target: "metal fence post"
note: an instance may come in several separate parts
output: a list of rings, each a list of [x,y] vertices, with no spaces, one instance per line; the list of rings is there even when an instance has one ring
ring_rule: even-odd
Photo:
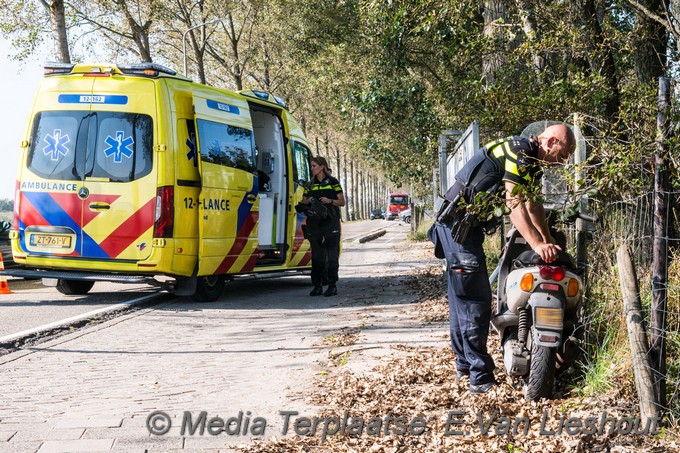
[[[654,371],[655,385],[659,403],[662,409],[666,406],[666,323],[668,268],[668,210],[669,190],[668,153],[667,140],[669,136],[669,123],[671,83],[671,78],[659,77],[656,151],[654,158],[654,204],[653,227],[653,245],[652,250],[653,258],[652,293],[651,326],[651,339],[650,362]]]

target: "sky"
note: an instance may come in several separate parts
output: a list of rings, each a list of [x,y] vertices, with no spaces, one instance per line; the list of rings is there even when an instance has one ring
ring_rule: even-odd
[[[2,146],[0,146],[0,199],[14,199],[14,193],[20,147],[20,143],[23,139],[36,90],[43,74],[42,64],[49,59],[51,52],[50,48],[41,49],[40,54],[23,63],[11,60],[8,56],[14,53],[9,41],[0,36],[0,61],[3,65],[0,69],[0,79],[3,89],[2,101],[0,105],[0,134]]]

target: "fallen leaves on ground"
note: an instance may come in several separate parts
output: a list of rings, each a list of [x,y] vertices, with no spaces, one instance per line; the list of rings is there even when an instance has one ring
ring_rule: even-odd
[[[595,397],[572,397],[562,382],[558,383],[555,398],[538,402],[525,402],[520,379],[508,376],[503,369],[503,359],[497,336],[492,334],[489,340],[489,349],[497,366],[495,374],[500,384],[485,395],[471,395],[467,378],[456,382],[455,357],[448,346],[415,348],[404,344],[393,348],[401,352],[401,356],[385,358],[372,372],[357,375],[345,369],[318,377],[318,389],[310,398],[311,402],[327,409],[309,417],[319,419],[315,431],[303,424],[299,431],[308,435],[290,435],[276,440],[258,441],[250,445],[238,447],[240,451],[269,453],[288,452],[445,452],[657,452],[680,451],[676,436],[666,433],[663,439],[649,435],[621,434],[638,423],[638,430],[645,430],[636,418],[638,413],[636,396],[629,383],[620,383],[616,392]],[[442,322],[449,319],[445,285],[439,267],[417,270],[408,284],[420,295],[414,314],[421,322]]]

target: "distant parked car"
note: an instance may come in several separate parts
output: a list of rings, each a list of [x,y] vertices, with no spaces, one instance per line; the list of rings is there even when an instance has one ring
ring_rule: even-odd
[[[11,223],[4,221],[0,221],[0,252],[2,256],[5,268],[7,268],[14,265],[9,236],[9,232],[11,228]]]
[[[385,215],[383,210],[381,209],[374,209],[373,211],[372,209],[370,216],[370,220],[379,219],[385,219]]]
[[[409,208],[405,210],[400,212],[399,214],[400,220],[406,222],[404,223],[410,224],[411,220],[411,209]]]

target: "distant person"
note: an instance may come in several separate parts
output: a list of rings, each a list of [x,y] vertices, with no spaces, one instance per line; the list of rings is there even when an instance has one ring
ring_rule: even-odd
[[[306,233],[312,249],[312,282],[314,286],[309,296],[332,296],[337,295],[337,288],[341,232],[340,207],[345,206],[345,199],[339,181],[331,175],[331,171],[325,158],[316,155],[311,161],[312,179],[305,191],[302,203],[311,205],[311,211],[316,212],[320,210],[314,209],[314,202],[319,202],[325,207],[327,212],[317,217],[308,215]],[[323,285],[328,285],[326,291],[323,290]]]
[[[537,138],[510,137],[492,142],[481,148],[456,175],[454,183],[447,192],[444,206],[457,207],[460,202],[474,206],[477,199],[475,195],[486,192],[502,194],[510,211],[509,218],[532,249],[547,263],[556,260],[561,249],[550,234],[543,205],[539,202],[528,201],[523,197],[527,187],[540,181],[543,165],[552,165],[566,161],[574,152],[576,143],[573,131],[565,123],[547,127]],[[456,356],[457,379],[470,376],[470,393],[485,393],[496,385],[493,373],[495,365],[487,350],[487,340],[491,315],[491,291],[486,265],[486,259],[482,246],[484,238],[483,225],[464,227],[464,214],[454,209],[452,214],[444,215],[444,209],[440,209],[437,220],[428,233],[435,246],[435,255],[447,260],[447,275],[451,344]]]

